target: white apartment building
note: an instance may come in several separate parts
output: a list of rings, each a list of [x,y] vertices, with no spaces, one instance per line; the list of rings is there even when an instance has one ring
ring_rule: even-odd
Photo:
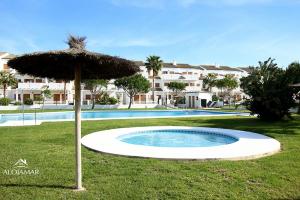
[[[220,79],[224,78],[226,74],[227,75],[232,75],[238,82],[240,86],[240,82],[239,80],[243,77],[248,76],[248,72],[250,71],[245,71],[249,68],[236,68],[227,66],[211,65],[200,65],[200,66],[204,71],[204,76],[206,76],[209,74],[213,74],[217,75],[217,78]],[[237,100],[240,100],[244,98],[245,96],[246,95],[242,92],[240,87],[239,86],[231,92],[233,93],[233,94]],[[213,87],[212,89],[212,93],[219,96],[221,93],[220,89]]]
[[[164,63],[163,67],[157,76],[155,76],[155,91],[154,102],[152,96],[152,91],[146,94],[139,94],[134,97],[134,104],[160,104],[165,105],[172,104],[175,96],[167,87],[170,82],[178,81],[186,84],[186,89],[180,95],[185,98],[185,106],[192,108],[206,107],[207,103],[212,100],[212,95],[220,92],[217,88],[213,88],[211,93],[203,86],[203,79],[210,73],[216,74],[218,78],[222,78],[227,74],[232,74],[239,80],[240,78],[248,75],[247,71],[242,69],[224,66],[208,65],[202,65],[194,66],[187,64],[178,64],[174,62],[172,63]],[[7,93],[7,97],[13,100],[22,102],[25,98],[38,99],[44,86],[48,86],[52,93],[52,97],[50,99],[46,99],[46,103],[51,104],[69,104],[73,103],[74,97],[74,85],[72,81],[66,83],[60,80],[53,80],[45,78],[31,77],[32,76],[18,74],[15,70],[11,69],[7,66],[7,61],[15,56],[5,52],[0,52],[0,71],[5,70],[15,74],[15,76],[18,80],[18,86],[15,88],[8,88]],[[115,87],[114,80],[110,80],[107,90],[109,95],[119,99],[120,104],[129,104],[129,98],[124,91]],[[152,87],[152,72],[148,72],[143,61],[135,61],[136,64],[140,66],[141,74],[150,81]],[[87,90],[85,90],[83,85],[82,96],[82,104],[87,104],[91,98],[91,93]],[[239,87],[231,92],[233,92],[237,99],[240,99],[244,96]],[[3,97],[3,91],[0,89],[0,97]],[[64,99],[64,92],[66,97]]]

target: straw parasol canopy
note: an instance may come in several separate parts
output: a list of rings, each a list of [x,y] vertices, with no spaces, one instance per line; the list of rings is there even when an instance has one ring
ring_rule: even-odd
[[[78,37],[70,36],[68,41],[69,47],[68,49],[57,51],[39,52],[22,55],[10,60],[8,64],[10,67],[15,69],[22,74],[27,74],[38,77],[44,77],[56,79],[71,80],[75,80],[74,68],[80,65],[81,67],[81,79],[107,79],[120,78],[125,76],[129,76],[135,73],[139,70],[135,63],[125,59],[88,51],[85,48],[85,37]]]
[[[85,48],[86,44],[85,37],[78,37],[70,36],[68,40],[69,49],[58,51],[38,52],[15,57],[8,62],[8,65],[12,68],[16,69],[19,73],[24,74],[33,75],[31,76],[68,80],[74,80],[75,86],[75,154],[76,164],[75,168],[76,172],[76,186],[75,190],[85,190],[82,186],[81,159],[81,83],[81,79],[110,79],[119,78],[132,75],[139,71],[138,67],[135,63],[125,59],[87,51]]]

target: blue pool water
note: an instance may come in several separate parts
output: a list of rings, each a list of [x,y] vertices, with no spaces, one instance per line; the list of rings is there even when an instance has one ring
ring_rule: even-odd
[[[148,146],[165,147],[207,147],[223,145],[230,144],[238,141],[238,139],[228,136],[213,133],[196,131],[180,130],[155,130],[151,131],[145,131],[132,133],[120,136],[118,139],[123,142],[131,144]]]
[[[141,111],[88,111],[82,112],[82,119],[92,119],[99,118],[97,119],[118,118],[129,118],[136,117],[140,118],[153,117],[162,117],[185,116],[190,116],[195,115],[193,116],[218,115],[225,115],[240,114],[238,113],[234,113],[210,111],[199,111],[195,110],[187,111],[182,110],[174,111],[169,111],[165,110],[159,111],[154,111],[145,110]],[[74,112],[67,111],[69,112],[60,112],[36,113],[36,119],[45,121],[64,120],[69,120],[74,119]],[[16,114],[0,114],[0,123],[7,122],[5,121],[10,121],[35,120],[35,113],[25,113],[24,116],[21,112]]]

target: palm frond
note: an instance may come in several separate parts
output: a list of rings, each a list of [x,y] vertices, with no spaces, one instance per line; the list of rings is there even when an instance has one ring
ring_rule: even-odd
[[[72,48],[84,50],[86,45],[86,37],[82,37],[70,35],[68,38],[67,44],[68,44],[70,48]]]

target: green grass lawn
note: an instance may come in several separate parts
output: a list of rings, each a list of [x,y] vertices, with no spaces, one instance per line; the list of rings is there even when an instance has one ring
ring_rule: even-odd
[[[294,121],[270,123],[262,122],[252,117],[212,117],[134,120],[84,121],[82,127],[83,135],[96,131],[107,129],[124,127],[162,125],[176,125],[218,127],[245,130],[266,134],[280,141],[282,145],[282,152],[275,155],[254,160],[236,161],[174,161],[151,159],[132,158],[103,154],[91,151],[85,148],[82,149],[83,175],[83,184],[87,190],[83,192],[75,192],[70,189],[74,186],[74,126],[72,122],[44,123],[40,126],[20,127],[0,127],[0,143],[1,147],[0,156],[0,199],[131,199],[261,199],[300,199],[300,116],[295,116]],[[20,158],[26,159],[30,168],[39,168],[40,174],[36,176],[21,175],[17,176],[3,175],[3,170],[12,168],[13,164]]]

